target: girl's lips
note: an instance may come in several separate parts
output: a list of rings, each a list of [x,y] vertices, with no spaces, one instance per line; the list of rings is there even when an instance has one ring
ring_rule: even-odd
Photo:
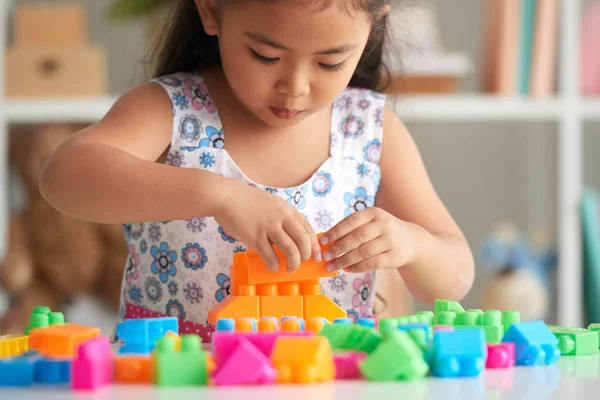
[[[270,108],[274,115],[282,119],[291,119],[295,117],[301,113],[303,111],[299,110],[292,110],[270,106]]]

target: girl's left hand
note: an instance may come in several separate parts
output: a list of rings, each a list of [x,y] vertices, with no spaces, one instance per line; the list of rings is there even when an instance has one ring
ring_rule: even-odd
[[[323,255],[324,260],[327,261],[326,269],[331,272],[343,269],[350,273],[362,273],[380,269],[398,268],[413,261],[416,253],[414,225],[401,220],[380,208],[373,207],[351,214],[321,236],[322,245],[333,244]]]

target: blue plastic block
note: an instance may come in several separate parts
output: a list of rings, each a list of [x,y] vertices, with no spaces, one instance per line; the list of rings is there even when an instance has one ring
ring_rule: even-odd
[[[372,318],[360,318],[357,320],[357,324],[363,326],[365,326],[371,328],[375,328],[375,320]]]
[[[39,362],[39,357],[30,355],[26,356],[20,355],[22,356],[6,359],[0,359],[0,387],[23,387],[32,385],[35,380],[35,367],[37,362]]]
[[[36,363],[35,370],[35,382],[46,384],[65,384],[70,382],[71,360],[66,360],[41,359]]]
[[[544,321],[538,320],[536,321],[528,321],[512,324],[503,336],[502,343],[511,342],[515,343],[515,361],[516,365],[525,366],[552,365],[559,360],[561,353],[558,347],[559,340],[547,326]]]
[[[334,324],[345,324],[349,325],[353,324],[353,323],[352,319],[348,318],[338,318],[333,321]]]
[[[217,322],[216,327],[216,331],[223,332],[234,332],[235,328],[235,323],[234,319],[229,318],[227,319],[219,319]]]
[[[289,319],[297,320],[299,323],[300,327],[300,331],[304,331],[305,327],[305,323],[304,319],[294,316],[285,316],[281,318],[281,320],[282,322]]]
[[[398,329],[401,330],[406,331],[407,333],[411,330],[416,329],[420,329],[424,331],[425,333],[425,337],[427,342],[431,341],[431,332],[432,332],[429,325],[425,324],[407,324],[403,325],[398,325]]]
[[[257,320],[254,318],[240,318],[240,320],[247,320],[251,322],[252,326],[252,332],[256,332],[257,330]]]
[[[432,343],[432,354],[428,354],[424,357],[432,363],[432,374],[437,377],[474,377],[479,375],[485,367],[485,363],[487,355],[487,347],[484,330],[479,328],[472,329],[462,329],[454,331],[439,331],[435,333]]]
[[[116,332],[117,336],[126,343],[119,350],[119,354],[146,354],[151,352],[154,348],[156,341],[170,331],[179,334],[178,323],[177,317],[165,317],[163,318],[132,319],[123,321],[118,325]]]

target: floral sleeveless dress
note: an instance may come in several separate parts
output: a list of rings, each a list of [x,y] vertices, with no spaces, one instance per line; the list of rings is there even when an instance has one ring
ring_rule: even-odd
[[[380,181],[379,162],[385,99],[384,95],[369,90],[349,88],[334,102],[331,130],[330,156],[306,182],[296,187],[286,188],[266,187],[251,181],[236,165],[227,152],[226,141],[218,111],[200,74],[179,73],[155,79],[164,88],[172,101],[173,131],[170,151],[166,163],[183,168],[200,168],[235,179],[269,192],[284,199],[304,215],[317,232],[325,232],[351,213],[373,206]],[[212,217],[185,220],[161,221],[123,225],[129,249],[129,255],[123,278],[120,320],[166,316],[179,317],[180,333],[198,333],[207,343],[214,328],[207,324],[208,311],[228,296],[230,267],[234,253],[246,251],[246,247],[221,228]],[[347,274],[342,271],[337,277],[321,280],[323,292],[346,310],[349,317],[354,319],[373,314],[375,273],[359,274]]]

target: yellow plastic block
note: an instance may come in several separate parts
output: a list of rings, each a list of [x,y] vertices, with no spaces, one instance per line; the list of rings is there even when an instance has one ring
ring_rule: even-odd
[[[322,336],[297,337],[289,336],[280,336],[276,341],[271,355],[271,359],[277,371],[277,382],[282,383],[307,383],[331,381],[335,376],[335,368],[332,350],[328,339]]]
[[[347,313],[331,299],[324,295],[303,295],[304,303],[304,320],[307,321],[316,318],[324,318],[331,322],[332,322],[337,318],[347,318]]]
[[[294,316],[299,318],[303,318],[303,304],[304,302],[302,296],[283,296],[281,295],[277,296],[260,296],[260,317],[275,317],[279,322],[282,317],[290,316]]]
[[[180,351],[181,349],[181,336],[176,333],[172,331],[168,331],[166,334],[166,336],[171,337],[175,340],[175,349],[176,351]]]
[[[15,357],[21,355],[29,350],[29,336],[19,336],[7,335],[5,336],[0,336],[0,358],[6,358]]]
[[[208,319],[209,324],[216,325],[216,322],[220,319],[231,318],[235,320],[243,318],[253,318],[258,320],[260,317],[260,305],[258,296],[233,296],[231,295],[226,297],[223,301],[219,303],[209,312]]]

